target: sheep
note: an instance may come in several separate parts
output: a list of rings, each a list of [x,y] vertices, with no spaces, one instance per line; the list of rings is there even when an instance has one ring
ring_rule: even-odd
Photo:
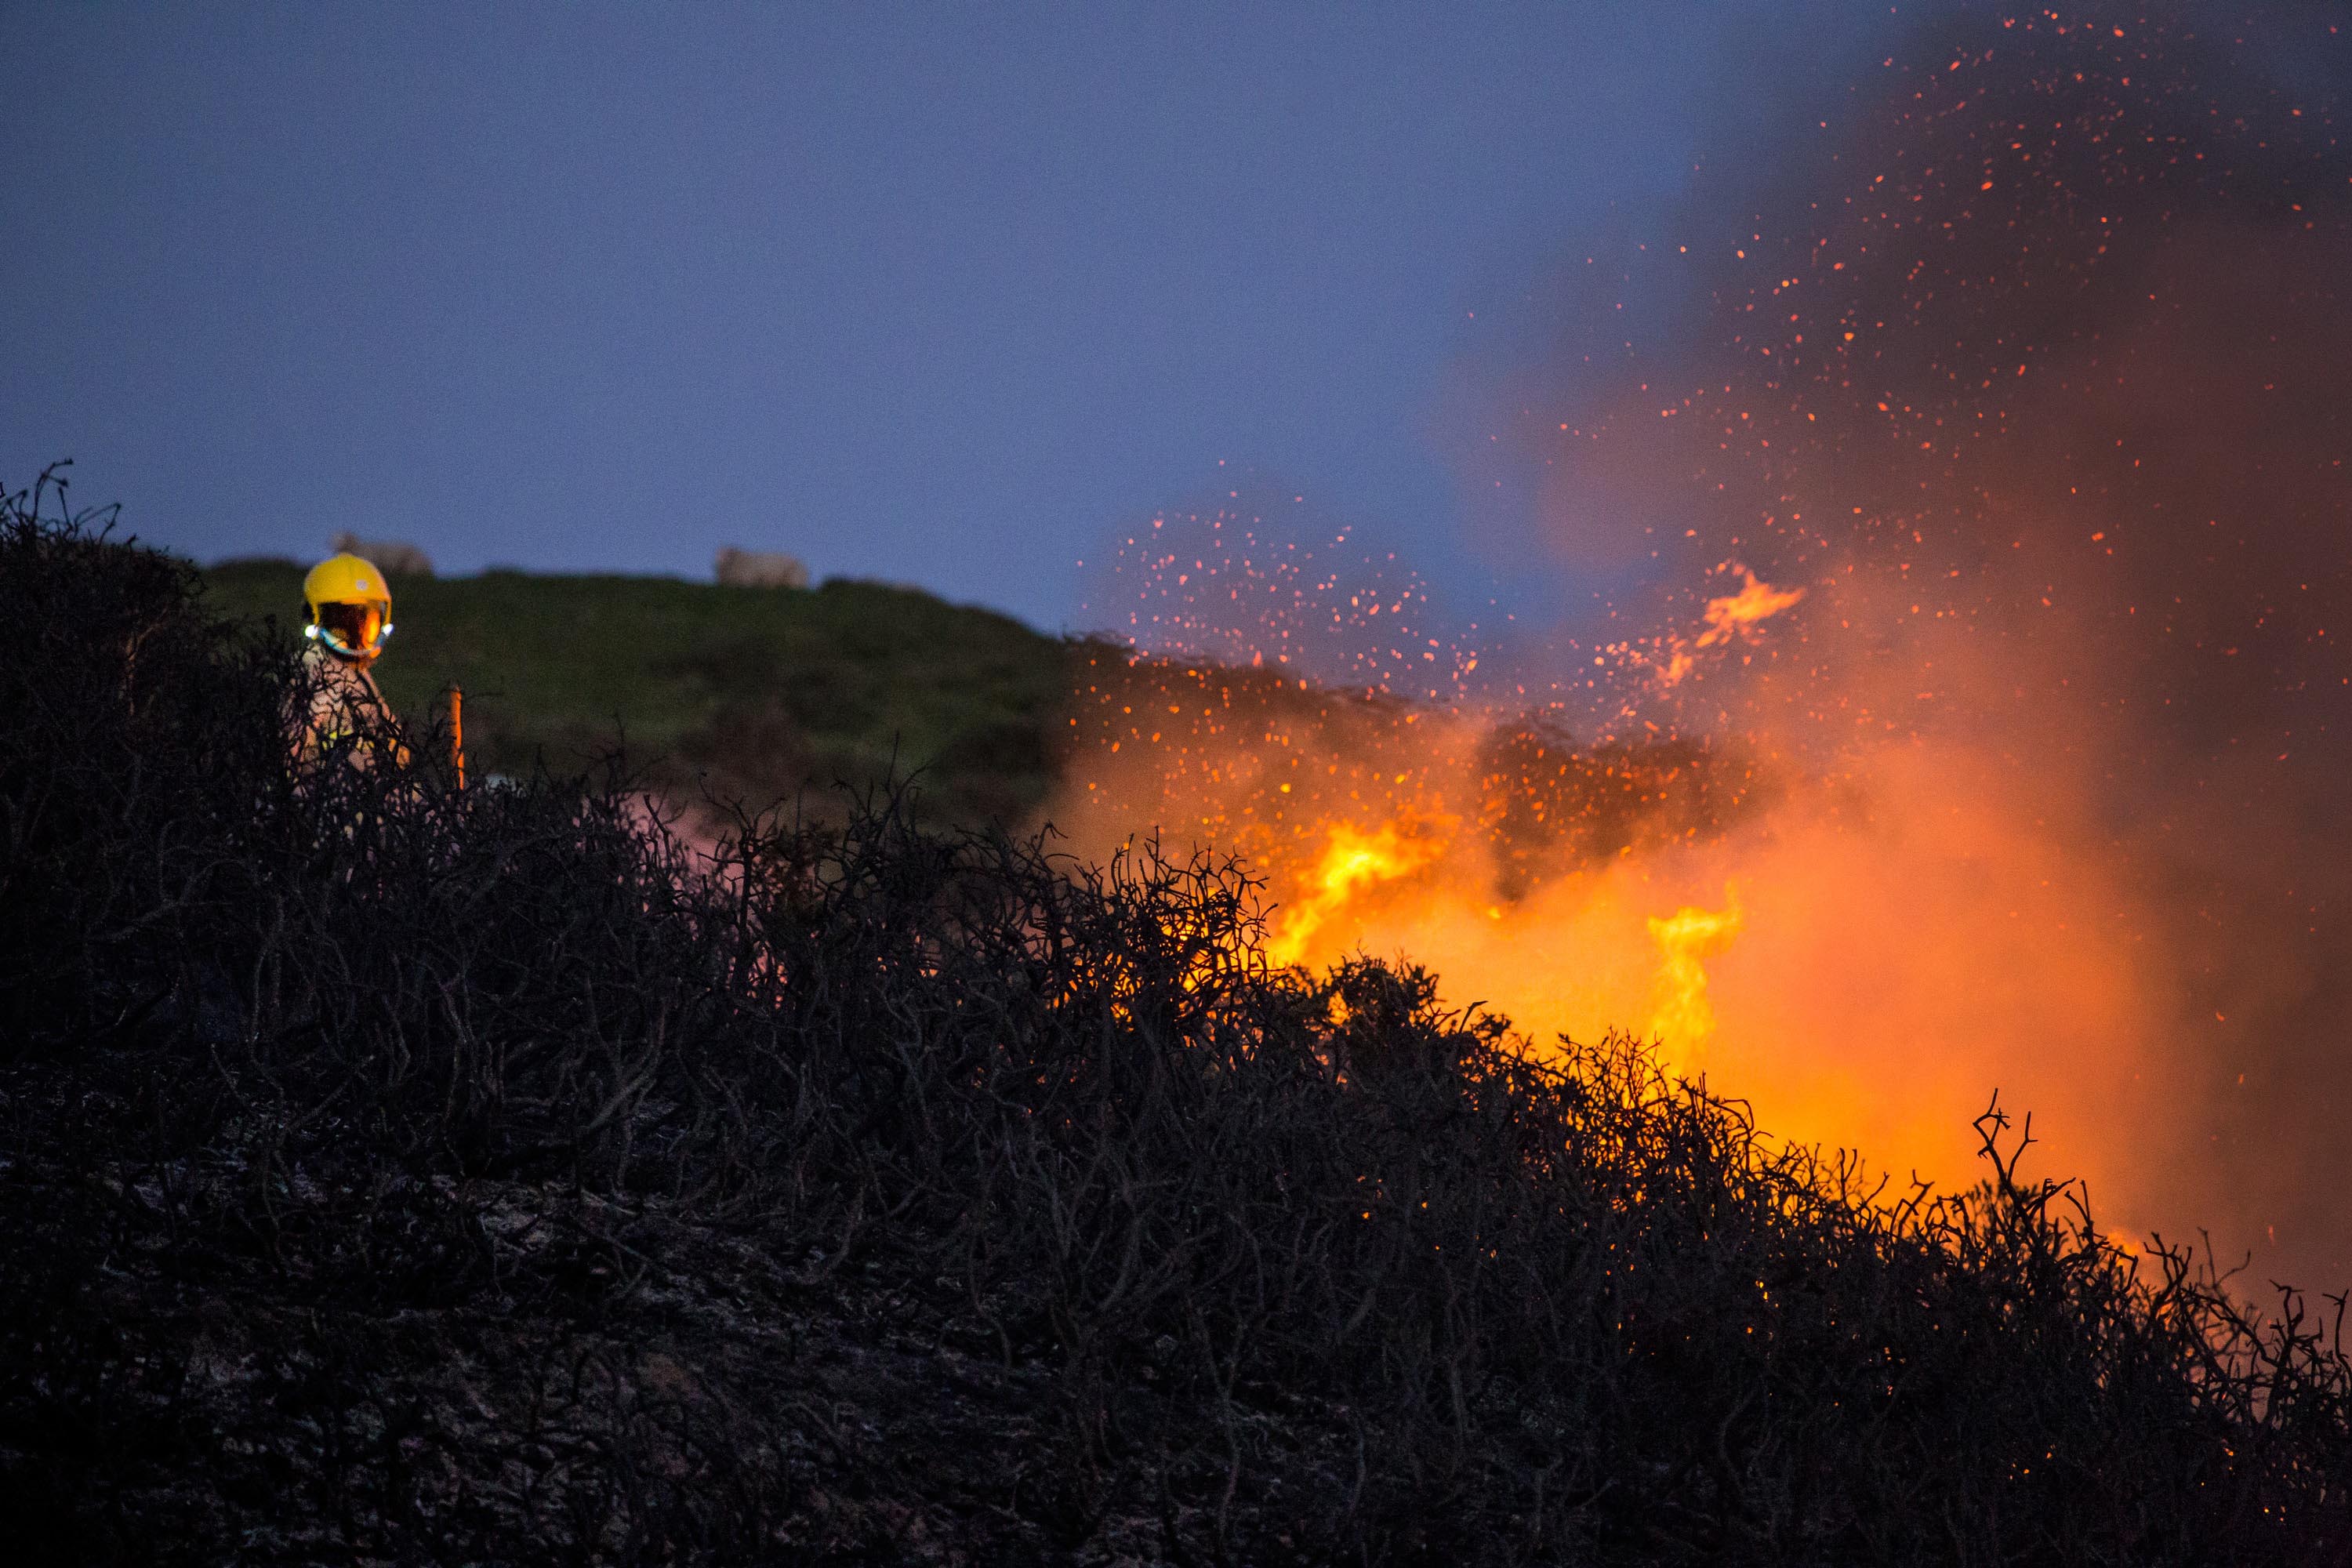
[[[717,579],[721,585],[768,588],[807,588],[810,574],[799,559],[785,553],[744,551],[730,545],[718,550],[715,567]]]
[[[330,542],[332,551],[358,555],[368,561],[387,575],[435,576],[435,569],[429,555],[417,545],[401,541],[366,541],[347,531],[335,534]]]

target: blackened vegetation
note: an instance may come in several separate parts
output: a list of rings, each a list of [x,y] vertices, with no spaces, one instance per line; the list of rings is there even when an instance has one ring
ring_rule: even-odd
[[[0,1513],[23,1560],[110,1562],[2322,1562],[2352,1558],[2352,1384],[2333,1316],[2252,1321],[2179,1256],[2132,1273],[2062,1189],[2016,1175],[2017,1134],[1988,1121],[1995,1179],[1966,1200],[1873,1201],[1851,1168],[1779,1150],[1620,1041],[1529,1061],[1496,1021],[1439,1013],[1426,975],[1361,963],[1318,982],[1265,968],[1235,875],[1148,857],[1090,871],[1002,838],[927,837],[902,800],[875,801],[842,830],[751,821],[715,867],[695,859],[623,788],[547,780],[457,792],[420,734],[413,767],[289,777],[278,729],[286,656],[204,618],[178,564],[31,516],[18,497],[0,537]]]
[[[1675,737],[1581,743],[1543,712],[1496,718],[1402,700],[1377,689],[1332,689],[1273,670],[1135,657],[1124,649],[1087,647],[1061,761],[1064,802],[1076,811],[1097,810],[1122,831],[1136,821],[1182,825],[1204,842],[1237,850],[1261,867],[1283,868],[1322,852],[1333,824],[1417,826],[1435,818],[1464,823],[1486,849],[1497,901],[1516,901],[1549,880],[1609,863],[1626,853],[1724,832],[1770,798],[1770,772],[1743,747]]]
[[[1497,868],[1497,895],[1514,900],[1566,869],[1602,863],[1633,850],[1655,848],[1684,838],[1715,835],[1756,805],[1762,791],[1757,766],[1745,759],[1715,751],[1699,742],[1675,738],[1633,745],[1619,743],[1580,747],[1558,730],[1537,721],[1490,731],[1479,750],[1479,823]]]

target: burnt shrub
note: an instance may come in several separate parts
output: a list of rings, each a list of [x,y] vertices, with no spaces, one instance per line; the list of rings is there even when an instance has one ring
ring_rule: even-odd
[[[1961,1195],[1887,1190],[1855,1165],[1778,1144],[1625,1039],[1533,1047],[1497,1018],[1445,1011],[1427,973],[1365,962],[1311,977],[1264,961],[1252,885],[1234,866],[1138,853],[1096,867],[1002,836],[929,832],[905,793],[866,796],[822,821],[740,811],[715,844],[677,836],[621,769],[459,789],[432,733],[407,735],[407,762],[296,771],[282,739],[291,653],[207,618],[185,567],[42,509],[34,492],[0,519],[0,1512],[45,1560],[103,1562],[2307,1562],[2352,1561],[2352,1389],[2337,1320],[2292,1296],[2258,1318],[2186,1252],[2118,1255],[2069,1187],[2021,1175],[2023,1130],[1988,1113],[1986,1184]]]

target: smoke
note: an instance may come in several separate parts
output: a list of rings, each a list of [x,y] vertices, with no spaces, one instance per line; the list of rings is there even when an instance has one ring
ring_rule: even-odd
[[[1747,1037],[1785,1043],[1856,1028],[1924,1027],[1930,1001],[1986,1038],[1935,1072],[2043,1094],[2060,1163],[2093,1169],[2141,1224],[2204,1225],[2265,1269],[2329,1284],[2352,1277],[2352,1223],[2336,1194],[2352,1150],[2352,828],[2345,814],[2352,614],[2352,161],[2339,137],[2352,44],[2327,10],[2290,5],[2250,13],[2100,8],[1946,14],[1796,138],[1703,171],[1689,206],[1638,249],[1570,264],[1550,373],[1505,385],[1472,477],[1538,497],[1538,532],[1561,559],[1625,584],[1579,637],[1612,656],[1591,722],[1612,722],[1608,701],[1683,731],[1746,734],[1818,777],[1847,780],[1861,810],[1783,817],[1775,842],[1807,861],[1804,876],[1747,873],[1793,895],[1783,920],[1759,907],[1717,976],[1727,994],[1758,964],[1804,979],[1767,988]],[[1727,563],[1810,593],[1763,653],[1706,668],[1670,690],[1643,685],[1622,627],[1684,625]],[[1844,1132],[1886,1132],[1916,1094],[1881,1057],[1850,1082]],[[1646,339],[1622,330],[1625,294],[1687,302]],[[1822,945],[1773,952],[1774,931],[1854,931],[1843,968]],[[1873,1010],[1855,997],[1904,989],[1905,1005]]]
[[[1500,367],[1462,462],[1469,495],[1525,497],[1541,548],[1606,595],[1538,657],[1522,637],[1430,638],[1427,602],[1283,550],[1278,504],[1165,516],[1128,542],[1113,573],[1140,646],[1242,668],[1103,663],[1071,722],[1078,760],[1055,816],[1092,854],[1143,829],[1241,853],[1269,877],[1276,944],[1318,963],[1360,948],[1427,963],[1454,1003],[1490,1003],[1536,1039],[1652,1028],[1679,1063],[1786,1136],[1860,1149],[1883,1169],[1961,1184],[1978,1176],[1969,1121],[1992,1097],[2035,1116],[2050,1171],[2084,1175],[2110,1223],[2177,1237],[2200,1227],[2260,1280],[2352,1281],[2352,1217],[2336,1196],[2352,1152],[2352,825],[2346,821],[2352,626],[2352,164],[2337,132],[2352,44],[2320,9],[2276,6],[2258,16],[1956,9],[1944,13],[1779,133],[1727,126],[1682,211],[1562,267],[1547,352]],[[1344,703],[1306,687],[1301,671],[1380,696]]]

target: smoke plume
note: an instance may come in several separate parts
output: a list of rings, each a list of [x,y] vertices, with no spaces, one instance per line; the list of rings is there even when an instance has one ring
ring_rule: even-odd
[[[1550,654],[1395,636],[1388,618],[1419,601],[1352,587],[1316,563],[1268,574],[1264,514],[1166,518],[1126,546],[1140,644],[1241,666],[1101,664],[1072,721],[1078,763],[1055,817],[1094,853],[1144,829],[1241,852],[1268,876],[1270,952],[1318,963],[1361,948],[1428,963],[1454,1003],[1492,1003],[1535,1041],[1633,1028],[1782,1135],[1858,1149],[1888,1173],[1964,1185],[1979,1175],[1969,1121],[1997,1089],[2120,1231],[2210,1232],[2225,1263],[2250,1253],[2252,1276],[2334,1289],[2352,1279],[2352,1215],[2337,1196],[2352,1149],[2352,826],[2345,819],[2352,626],[2352,163],[2337,131],[2352,41],[2319,9],[1993,12],[1965,5],[1941,14],[1783,136],[1728,126],[1683,208],[1612,250],[1566,258],[1549,352],[1497,372],[1464,466],[1470,493],[1528,498],[1542,548],[1608,597],[1563,626]],[[1362,649],[1352,705],[1310,691],[1295,650],[1330,638]]]
[[[2331,11],[2294,5],[2247,13],[2105,8],[1947,14],[1787,144],[1702,172],[1692,204],[1643,249],[1570,265],[1552,375],[1512,384],[1496,404],[1492,464],[1538,500],[1543,534],[1564,559],[1633,584],[1580,636],[1622,678],[1591,688],[1654,723],[1756,737],[1815,776],[1853,781],[1846,826],[1796,828],[1811,853],[1945,868],[1906,892],[1865,873],[1805,880],[1876,907],[1811,909],[1817,923],[1893,922],[1942,952],[1899,974],[1813,971],[1782,1028],[1802,1036],[1899,1019],[1853,999],[1899,981],[2008,1039],[1916,1070],[1984,1080],[2004,1068],[2061,1101],[2060,1159],[2088,1163],[2143,1224],[2210,1225],[2218,1240],[2318,1285],[2352,1279],[2352,1224],[2339,1193],[2352,1152],[2352,847],[2345,718],[2352,680],[2352,171],[2339,125],[2352,46]],[[1682,625],[1728,563],[1809,594],[1770,644],[1665,689],[1618,667],[1655,660],[1623,627]],[[1620,331],[1626,292],[1691,302],[1653,342]]]

